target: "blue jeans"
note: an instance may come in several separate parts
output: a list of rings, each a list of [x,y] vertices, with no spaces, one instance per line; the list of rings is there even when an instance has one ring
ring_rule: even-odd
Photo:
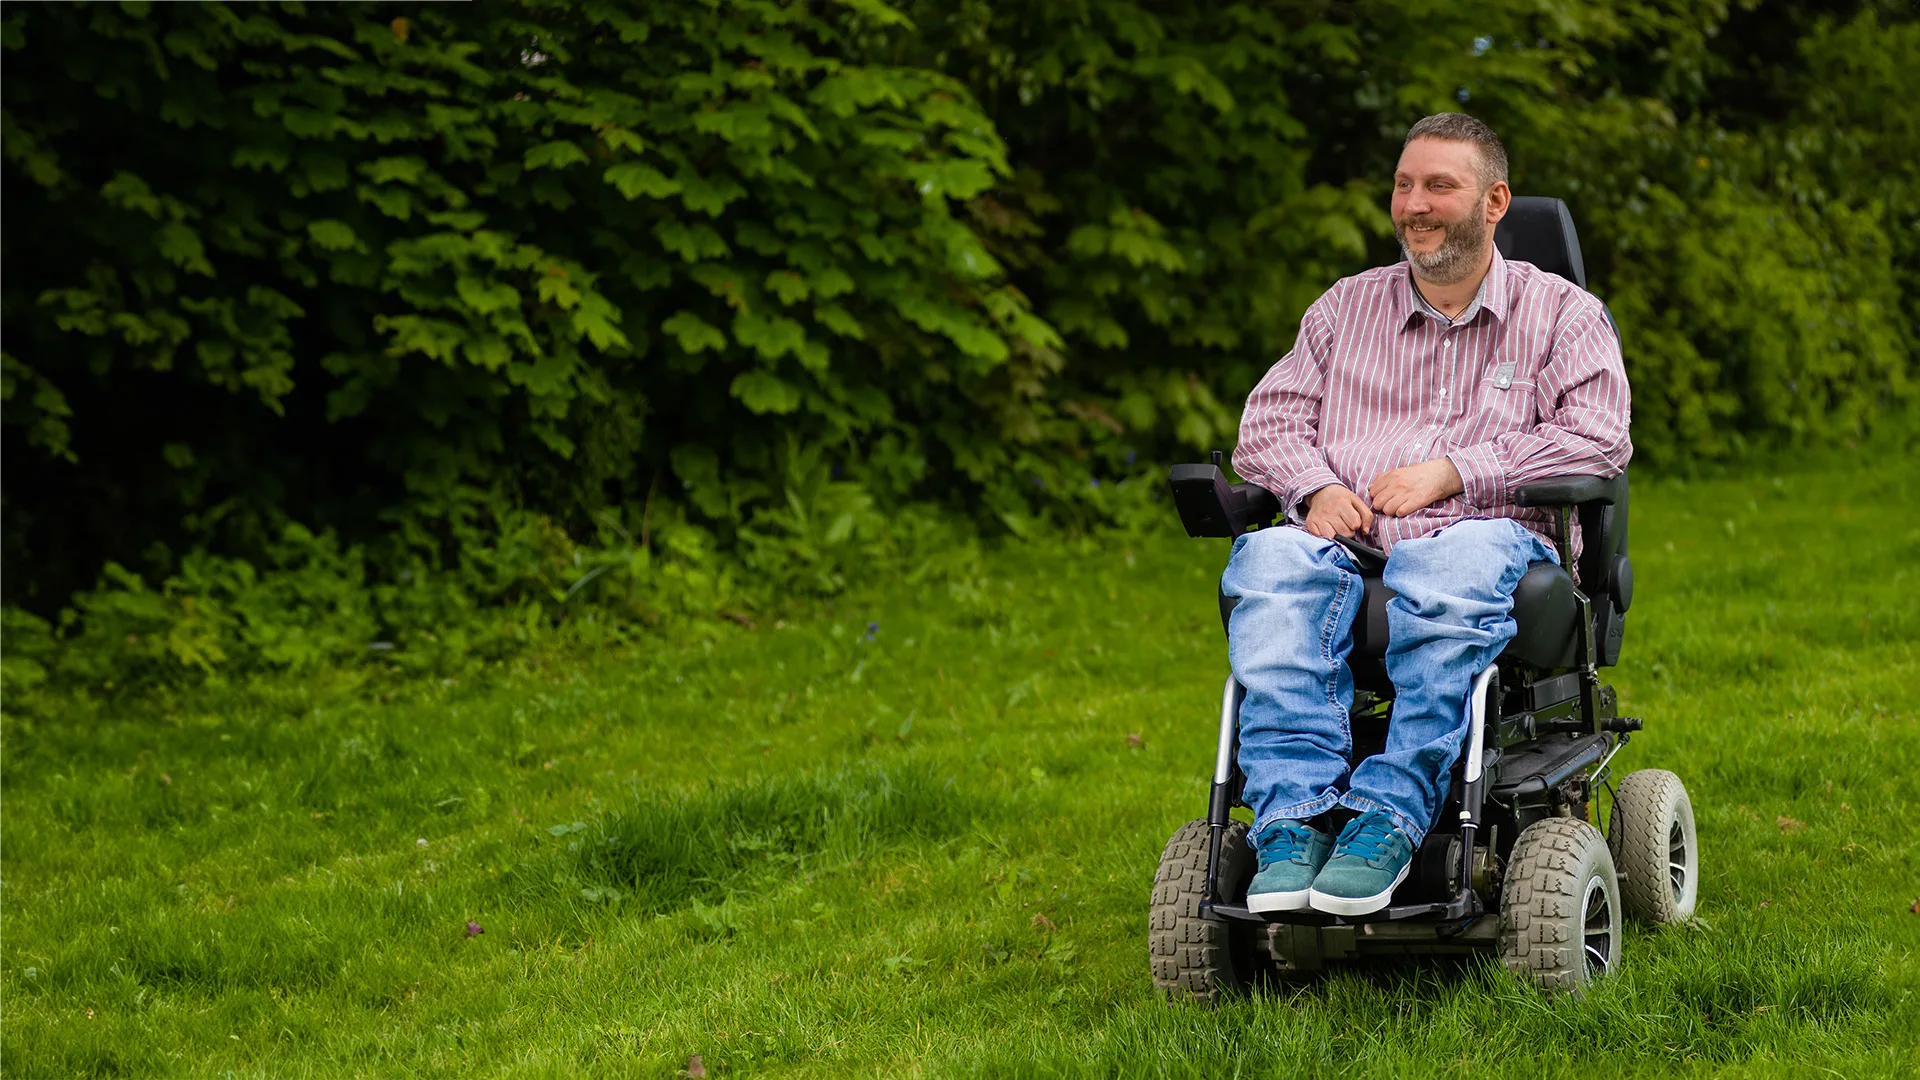
[[[1345,548],[1292,526],[1263,529],[1237,538],[1222,583],[1223,593],[1238,600],[1229,622],[1229,660],[1246,693],[1240,712],[1239,764],[1247,780],[1242,799],[1255,811],[1255,834],[1273,819],[1307,819],[1339,805],[1358,811],[1384,810],[1417,845],[1426,834],[1443,799],[1468,730],[1467,698],[1473,678],[1492,663],[1517,632],[1511,614],[1513,591],[1532,562],[1558,560],[1552,548],[1515,521],[1503,518],[1461,521],[1429,537],[1399,542],[1388,559],[1382,581],[1399,595],[1386,604],[1389,640],[1385,666],[1396,691],[1385,750],[1353,766],[1349,716],[1355,691],[1347,659],[1364,585]]]

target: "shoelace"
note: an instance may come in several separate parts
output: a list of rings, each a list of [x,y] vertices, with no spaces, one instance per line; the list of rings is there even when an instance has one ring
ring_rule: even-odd
[[[1335,846],[1344,854],[1360,857],[1370,862],[1383,858],[1389,853],[1392,843],[1392,835],[1395,828],[1390,819],[1377,811],[1365,814],[1349,823],[1342,832]]]
[[[1312,839],[1313,830],[1307,826],[1286,824],[1277,824],[1269,827],[1262,835],[1258,845],[1261,851],[1268,856],[1267,863],[1272,864],[1281,861],[1301,861]]]

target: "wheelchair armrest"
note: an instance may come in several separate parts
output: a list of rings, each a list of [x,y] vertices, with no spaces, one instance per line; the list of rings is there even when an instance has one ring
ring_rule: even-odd
[[[1550,507],[1594,504],[1612,505],[1620,501],[1625,489],[1625,474],[1609,478],[1587,475],[1555,477],[1519,486],[1511,493],[1514,504],[1523,507]]]
[[[1251,528],[1266,525],[1281,515],[1277,496],[1253,483],[1228,484],[1224,473],[1219,466],[1210,464],[1181,464],[1173,466],[1169,476],[1169,483],[1176,507],[1190,537],[1237,537]]]

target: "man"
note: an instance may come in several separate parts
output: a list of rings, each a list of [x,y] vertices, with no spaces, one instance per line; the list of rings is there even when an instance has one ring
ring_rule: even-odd
[[[1395,175],[1390,215],[1406,261],[1341,280],[1306,310],[1294,348],[1269,371],[1248,399],[1233,465],[1240,475],[1278,495],[1289,523],[1239,537],[1223,577],[1223,591],[1238,600],[1230,619],[1230,662],[1247,693],[1240,714],[1240,759],[1260,867],[1249,889],[1248,908],[1258,911],[1313,909],[1352,916],[1385,908],[1436,813],[1467,733],[1469,684],[1513,638],[1512,591],[1532,562],[1557,559],[1548,514],[1510,505],[1514,487],[1568,473],[1616,476],[1629,461],[1629,394],[1617,339],[1599,301],[1567,280],[1497,253],[1492,232],[1510,204],[1505,150],[1487,125],[1459,113],[1426,117],[1409,130]],[[1388,604],[1387,673],[1397,689],[1385,751],[1352,767],[1348,718],[1355,688],[1346,661],[1363,592],[1356,565],[1336,538],[1367,540],[1389,553],[1383,581],[1399,595]]]

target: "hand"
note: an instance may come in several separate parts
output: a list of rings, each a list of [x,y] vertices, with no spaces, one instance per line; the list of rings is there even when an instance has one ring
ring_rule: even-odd
[[[1441,457],[1415,465],[1389,471],[1375,478],[1370,486],[1372,508],[1387,516],[1405,516],[1464,491],[1463,481],[1450,459]]]
[[[1338,484],[1330,484],[1315,491],[1308,499],[1308,512],[1305,522],[1306,531],[1321,538],[1352,537],[1359,530],[1372,529],[1374,513],[1361,498],[1349,489]]]

